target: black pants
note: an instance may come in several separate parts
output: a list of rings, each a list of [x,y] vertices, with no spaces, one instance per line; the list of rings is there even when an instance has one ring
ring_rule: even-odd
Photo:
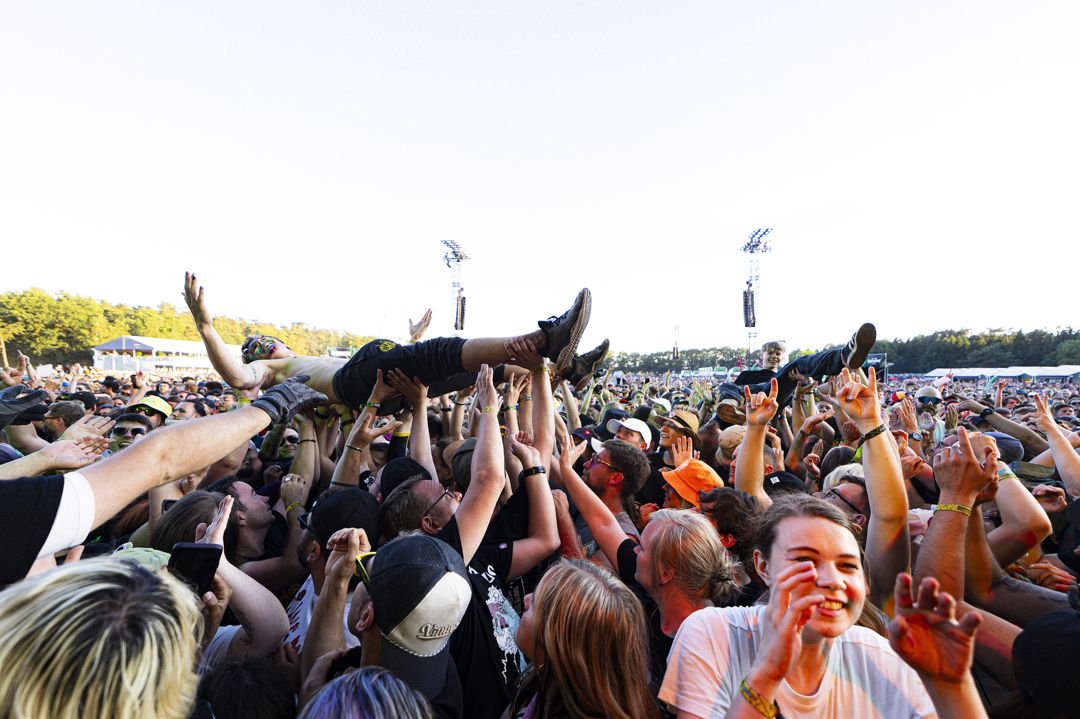
[[[793,376],[794,372],[808,377],[819,378],[825,375],[836,375],[845,367],[841,347],[812,354],[797,357],[779,370],[776,376],[778,384],[777,402],[781,408],[790,403],[799,380]],[[725,381],[717,388],[721,398],[737,399],[741,401],[744,397],[743,386]],[[770,388],[770,382],[748,385],[751,393],[768,392]]]
[[[360,409],[368,399],[377,379],[377,371],[382,369],[384,376],[392,369],[401,369],[408,377],[415,377],[429,387],[429,396],[437,396],[471,386],[476,382],[477,372],[465,372],[461,359],[465,339],[452,337],[440,337],[406,346],[386,339],[375,339],[362,347],[334,374],[333,389],[339,400],[354,409]],[[397,397],[384,401],[378,411],[379,415],[393,414],[405,406],[403,398]],[[499,372],[495,381],[500,381]]]

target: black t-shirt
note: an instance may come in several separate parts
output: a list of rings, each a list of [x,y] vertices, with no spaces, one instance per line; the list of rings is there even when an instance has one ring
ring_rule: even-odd
[[[641,602],[646,618],[648,628],[650,687],[653,696],[657,696],[667,667],[667,659],[673,643],[673,638],[665,635],[662,630],[660,610],[655,602],[640,583],[636,579],[637,556],[635,550],[637,543],[632,539],[627,538],[619,546],[617,554],[619,577],[631,589]]]
[[[473,597],[460,624],[451,637],[450,648],[461,681],[465,716],[478,719],[498,719],[509,704],[521,673],[523,658],[515,643],[514,637],[520,618],[504,595],[503,586],[510,572],[513,549],[512,541],[493,544],[481,544],[467,568]],[[462,550],[456,516],[452,518],[436,536],[461,554]]]
[[[22,478],[0,482],[0,505],[5,509],[5,519],[0,525],[0,539],[5,549],[0,560],[0,586],[6,586],[24,578],[41,550],[54,524],[64,487],[64,478],[61,474],[42,477]]]
[[[635,496],[636,501],[640,504],[652,503],[662,507],[665,500],[665,483],[660,471],[667,471],[673,468],[664,463],[664,449],[647,455],[651,470],[641,489]]]
[[[752,385],[767,382],[778,375],[773,371],[766,369],[757,369],[753,370],[744,370],[734,379],[734,384],[741,385]]]

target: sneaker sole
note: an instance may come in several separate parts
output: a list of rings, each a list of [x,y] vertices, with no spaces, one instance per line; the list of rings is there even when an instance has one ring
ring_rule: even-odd
[[[609,354],[609,348],[608,346],[593,364],[589,371],[576,383],[574,385],[574,390],[578,392],[582,391],[589,383],[595,375],[597,370]]]
[[[852,351],[852,353],[845,363],[848,369],[853,371],[862,366],[866,359],[876,340],[876,327],[870,323],[864,323],[857,331],[855,335],[855,347]]]
[[[578,297],[582,298],[581,309],[575,322],[571,329],[569,342],[561,351],[557,359],[555,375],[563,375],[572,365],[576,354],[576,350],[591,315],[591,292],[585,287],[579,293]],[[577,297],[575,303],[577,304]]]

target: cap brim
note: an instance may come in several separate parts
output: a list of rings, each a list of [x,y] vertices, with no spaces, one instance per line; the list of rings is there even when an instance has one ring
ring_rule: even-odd
[[[437,654],[426,657],[415,655],[400,648],[384,638],[381,642],[380,665],[391,671],[412,688],[418,691],[432,701],[442,693],[451,676],[449,643]]]

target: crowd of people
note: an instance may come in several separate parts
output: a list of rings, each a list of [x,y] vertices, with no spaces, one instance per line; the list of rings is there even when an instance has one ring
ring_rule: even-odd
[[[1080,692],[1069,678],[1080,650],[1080,418],[1080,394],[1068,381],[1034,383],[882,378],[864,365],[877,331],[864,323],[843,346],[784,362],[783,344],[766,343],[757,367],[725,382],[603,372],[609,341],[583,352],[592,296],[582,289],[568,310],[523,333],[494,338],[376,339],[347,359],[301,356],[273,336],[251,337],[235,357],[214,329],[205,291],[189,273],[183,291],[216,372],[199,376],[113,376],[72,365],[41,378],[26,355],[0,373],[0,495],[10,541],[0,563],[0,714],[16,717],[318,717],[590,718],[725,717],[1070,717],[1080,715]]]

